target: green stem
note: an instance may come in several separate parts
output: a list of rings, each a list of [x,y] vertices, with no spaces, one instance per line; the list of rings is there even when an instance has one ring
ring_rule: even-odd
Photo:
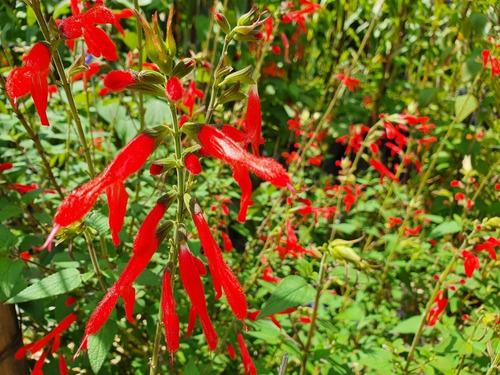
[[[404,369],[404,373],[407,374],[409,366],[413,358],[416,348],[421,336],[428,315],[434,303],[436,297],[443,283],[455,265],[460,256],[462,251],[467,246],[468,238],[472,238],[475,234],[477,229],[475,228],[470,234],[470,235],[464,239],[459,249],[455,251],[451,260],[437,282],[433,290],[423,313],[422,314],[419,326],[413,340],[409,353],[407,357],[406,362]]]
[[[92,241],[92,237],[90,235],[86,230],[84,233],[84,236],[88,247],[91,260],[94,270],[95,274],[97,277],[99,282],[102,289],[106,294],[107,290],[107,289],[103,281],[102,276],[98,262],[98,260],[95,248]]]
[[[229,44],[232,39],[228,34],[225,38],[224,43],[219,62],[217,66],[214,71],[211,81],[211,92],[210,99],[205,119],[205,123],[209,124],[213,114],[218,88],[217,86],[219,82],[219,78],[217,72],[222,66],[227,55],[227,49]]]
[[[495,370],[497,370],[500,364],[500,344],[498,344],[497,347],[497,353],[486,375],[492,375]]]
[[[306,342],[303,349],[303,357],[301,363],[300,371],[300,375],[306,375],[306,367],[313,336],[315,331],[315,326],[319,304],[320,297],[323,290],[323,280],[325,276],[326,263],[328,256],[326,250],[322,256],[316,289],[316,294],[312,313],[311,320]]]
[[[138,47],[138,66],[140,72],[143,66],[143,42],[142,29],[139,20],[136,20],[136,28]],[[144,102],[143,94],[139,93],[138,113],[139,117],[140,125],[140,132],[142,132],[146,129],[144,116],[145,115]],[[134,0],[134,7],[137,12],[140,12],[139,3],[138,5],[138,0]]]

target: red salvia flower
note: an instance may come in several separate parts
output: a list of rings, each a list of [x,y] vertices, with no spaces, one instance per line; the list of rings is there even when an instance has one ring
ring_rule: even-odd
[[[171,273],[167,271],[163,275],[162,295],[161,304],[163,312],[163,321],[165,329],[165,334],[168,350],[171,355],[171,363],[173,363],[173,353],[179,349],[179,318],[175,311],[175,302],[172,290],[171,279]]]
[[[234,347],[230,344],[228,344],[227,347],[228,354],[231,359],[234,360],[236,358],[235,351]]]
[[[295,20],[304,33],[308,31],[305,26],[305,19],[306,21],[305,15],[314,13],[318,10],[321,9],[321,5],[310,2],[309,1],[305,2],[303,0],[302,4],[306,4],[306,6],[300,10],[287,13],[282,18],[282,22],[287,23],[291,23]]]
[[[131,321],[131,311],[133,311],[133,300],[132,296],[133,290],[132,284],[143,271],[156,251],[162,239],[158,237],[156,232],[159,221],[162,219],[167,208],[165,198],[160,198],[154,207],[144,220],[133,243],[132,256],[125,268],[113,286],[111,287],[95,309],[85,328],[85,335],[75,357],[78,356],[80,349],[86,347],[86,343],[89,335],[96,334],[108,319],[120,296],[124,297],[126,312],[128,309],[128,317]]]
[[[126,212],[127,204],[129,196],[122,181],[119,181],[106,187],[105,191],[108,200],[109,214],[109,225],[111,232],[113,244],[117,247],[120,243],[120,240],[118,234],[122,229]]]
[[[252,151],[255,155],[259,156],[259,145],[263,144],[265,141],[261,136],[262,120],[261,115],[261,111],[260,98],[259,100],[257,85],[253,85],[249,93],[246,116],[243,125],[244,129],[248,136],[248,139],[252,146]]]
[[[390,171],[386,168],[384,164],[379,161],[375,159],[371,159],[373,160],[370,160],[370,165],[373,167],[381,174],[380,181],[381,185],[383,182],[384,176],[386,176],[393,181],[398,182],[399,182],[399,179]]]
[[[487,250],[491,259],[496,260],[497,260],[497,256],[494,248],[500,246],[500,239],[497,239],[493,237],[489,237],[485,243],[476,245],[476,251],[482,251]]]
[[[241,333],[238,333],[237,338],[244,366],[245,375],[249,374],[254,375],[258,374],[251,358],[242,335]]]
[[[464,259],[464,269],[466,274],[468,278],[471,278],[475,269],[479,270],[480,269],[480,265],[478,257],[475,255],[466,250],[463,250],[461,254]]]
[[[218,336],[208,315],[202,281],[200,277],[206,273],[203,263],[191,253],[185,242],[180,245],[179,260],[179,269],[181,280],[192,305],[189,315],[188,333],[188,337],[192,331],[197,315],[199,318],[208,344],[211,351],[216,349],[218,341]]]
[[[243,222],[246,220],[246,213],[247,209],[250,204],[251,187],[251,183],[248,171],[251,171],[261,178],[269,182],[278,187],[291,186],[291,181],[286,171],[279,163],[272,159],[253,155],[247,152],[244,148],[222,132],[208,125],[204,125],[198,135],[198,138],[203,148],[202,152],[207,155],[217,158],[231,165],[233,169],[233,176],[243,192],[240,204],[240,212],[238,216],[238,221]]]
[[[91,54],[97,57],[103,56],[107,60],[113,61],[118,59],[116,52],[116,46],[106,33],[101,29],[97,28],[94,24],[117,24],[117,20],[113,12],[109,9],[102,5],[97,5],[85,13],[82,13],[71,16],[62,21],[59,25],[59,31],[62,36],[68,39],[73,39],[83,37]]]
[[[92,207],[101,193],[109,186],[121,182],[121,183],[131,175],[139,170],[153,151],[155,146],[155,140],[151,137],[145,134],[140,134],[130,142],[119,152],[115,158],[102,173],[92,180],[72,191],[61,203],[54,218],[53,224],[53,229],[44,244],[40,247],[32,247],[36,250],[51,249],[52,241],[61,227],[66,227],[83,218]],[[123,206],[126,192],[122,190],[120,195],[115,196],[120,199],[112,199],[113,204],[118,205],[109,209],[113,213],[114,232],[118,233],[121,228],[120,221],[123,222],[115,213],[125,213]]]
[[[0,171],[2,171],[9,170],[9,169],[13,168],[13,164],[8,162],[6,163],[0,164]]]
[[[123,71],[115,70],[117,71],[112,71],[108,73],[104,79],[104,85],[107,90],[113,92],[123,91],[127,86],[132,85],[137,83],[132,73],[128,71]]]
[[[224,232],[221,232],[221,235],[223,239],[223,247],[224,251],[228,253],[232,251],[233,247],[232,242],[228,235]]]
[[[348,89],[352,92],[354,92],[354,88],[355,86],[359,87],[361,85],[360,84],[359,80],[349,77],[347,77],[343,74],[338,74],[337,77],[344,85],[348,87]]]
[[[308,254],[316,257],[316,254],[310,250],[304,248],[298,244],[298,240],[291,222],[290,219],[287,219],[286,226],[287,235],[286,242],[286,247],[279,246],[275,248],[280,254],[281,260],[285,259],[286,255],[289,254],[296,259],[298,256],[298,254]]]
[[[115,20],[114,25],[120,33],[124,36],[125,36],[125,32],[123,28],[120,24],[121,19],[134,17],[134,12],[130,9],[123,9],[118,12],[114,13]]]
[[[415,236],[419,234],[422,227],[423,226],[419,225],[413,229],[408,227],[405,227],[403,228],[405,232],[405,236],[411,236],[409,235]]]
[[[27,55],[23,59],[25,64],[20,68],[14,68],[7,77],[6,86],[6,92],[14,101],[14,105],[16,105],[18,97],[22,97],[30,93],[32,97],[42,125],[49,126],[49,121],[46,112],[48,97],[48,88],[47,77],[49,73],[51,57],[50,48],[49,44],[45,42],[37,42],[31,49]]]
[[[177,77],[171,77],[166,83],[166,90],[167,96],[170,101],[176,102],[180,100],[184,95],[184,90],[180,81]]]
[[[195,154],[190,153],[185,157],[184,162],[185,165],[187,170],[193,175],[197,175],[201,173],[202,171],[202,167],[198,158]]]
[[[388,218],[389,224],[389,228],[391,228],[397,225],[403,224],[402,223],[402,219],[400,218],[394,217],[390,217]]]
[[[284,279],[277,277],[273,276],[273,271],[271,267],[267,267],[263,270],[263,274],[262,278],[264,281],[273,282],[279,282]]]
[[[216,292],[216,299],[221,297],[223,289],[229,304],[234,314],[238,319],[243,320],[247,314],[247,302],[246,297],[240,283],[232,271],[227,265],[223,259],[221,250],[212,235],[209,227],[199,206],[195,205],[194,211],[192,217],[198,231],[199,237],[209,264],[209,267],[213,282],[214,288]]]
[[[266,35],[265,40],[267,42],[269,42],[272,35],[273,29],[273,19],[274,18],[270,17],[264,22]]]
[[[440,290],[436,296],[435,300],[434,301],[435,305],[434,306],[430,311],[427,320],[429,326],[434,326],[436,323],[440,315],[445,309],[448,303],[448,299],[445,297],[443,297],[443,290]]]
[[[193,113],[193,109],[195,104],[196,98],[197,97],[201,99],[205,96],[202,90],[196,88],[196,83],[193,81],[191,81],[185,94],[182,104],[189,109],[189,117],[191,117]]]

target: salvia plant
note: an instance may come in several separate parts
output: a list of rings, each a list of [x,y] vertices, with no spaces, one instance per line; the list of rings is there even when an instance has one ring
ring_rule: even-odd
[[[255,2],[83,1],[9,0],[0,5],[0,82],[2,89],[1,118],[0,201],[0,369],[2,374],[46,373],[157,374],[243,373],[248,374],[496,374],[500,369],[500,296],[497,252],[500,247],[500,85],[498,4],[491,0],[472,2],[306,0]]]

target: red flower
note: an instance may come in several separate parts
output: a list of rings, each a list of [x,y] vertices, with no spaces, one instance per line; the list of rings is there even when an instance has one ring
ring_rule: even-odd
[[[249,353],[244,341],[243,337],[240,332],[239,334],[238,332],[237,338],[244,366],[245,375],[249,374],[254,375],[258,374]]]
[[[185,165],[187,170],[193,175],[197,175],[201,173],[202,171],[202,167],[198,158],[195,154],[190,153],[185,157],[184,162]]]
[[[218,336],[208,315],[202,281],[200,277],[206,274],[205,268],[202,262],[191,253],[185,242],[180,246],[179,261],[179,269],[181,280],[191,302],[192,306],[190,310],[187,337],[192,333],[197,315],[199,318],[208,344],[211,351],[216,349],[218,341]]]
[[[50,48],[49,44],[45,42],[37,42],[31,49],[27,55],[23,58],[24,62],[23,67],[13,69],[7,78],[6,85],[6,89],[8,96],[14,100],[14,105],[17,105],[17,98],[27,95],[29,93],[31,94],[42,125],[48,126],[49,122],[46,114],[46,110],[48,98],[48,88],[47,77],[49,73],[51,57]]]
[[[316,257],[315,253],[310,250],[306,249],[299,245],[297,237],[294,232],[294,229],[290,220],[291,219],[287,219],[286,226],[287,236],[286,243],[286,247],[277,246],[276,249],[280,254],[282,261],[286,256],[288,254],[297,259],[298,254],[308,254]]]
[[[176,102],[181,99],[184,95],[184,90],[181,83],[179,79],[175,77],[171,77],[166,83],[166,90],[167,96],[170,101]]]
[[[259,156],[259,145],[264,143],[265,141],[261,136],[262,121],[261,116],[261,111],[260,98],[259,100],[257,85],[253,85],[251,89],[249,94],[246,114],[245,119],[243,123],[243,127],[245,131],[248,136],[248,140],[252,146],[252,151],[255,155]]]
[[[100,302],[87,323],[85,329],[85,335],[75,357],[78,356],[80,349],[86,347],[86,343],[89,335],[96,334],[108,319],[120,296],[123,297],[125,304],[125,310],[128,311],[127,317],[131,320],[131,312],[133,311],[134,297],[133,283],[146,267],[151,258],[154,254],[163,238],[158,236],[157,229],[158,223],[162,219],[167,208],[166,198],[160,198],[154,207],[144,220],[139,230],[133,243],[132,256],[125,268],[113,286],[108,291]]]
[[[117,247],[120,243],[120,240],[118,234],[122,229],[126,212],[127,204],[129,196],[122,181],[119,181],[106,187],[105,191],[108,200],[109,214],[109,225],[112,237],[113,244]]]
[[[227,345],[227,350],[230,358],[233,360],[236,358],[235,353],[234,347],[230,344]]]
[[[408,227],[405,227],[403,228],[405,232],[405,236],[411,236],[409,235],[415,236],[419,234],[422,227],[423,226],[419,225],[413,229]]]
[[[342,81],[344,85],[348,87],[348,89],[352,92],[354,92],[354,87],[357,86],[358,86],[359,88],[360,84],[359,80],[348,77],[347,77],[343,74],[338,74],[337,77],[340,81]]]
[[[476,251],[482,251],[487,250],[491,259],[496,260],[497,260],[497,256],[494,248],[500,246],[500,239],[497,239],[493,237],[489,237],[487,241],[482,244],[480,244],[476,245]]]
[[[399,179],[390,171],[386,168],[384,164],[379,161],[375,159],[370,160],[370,165],[372,166],[381,174],[380,181],[381,185],[383,182],[384,176],[386,176],[393,181],[398,182],[399,182]]]
[[[440,290],[436,296],[434,303],[435,303],[434,307],[430,310],[429,315],[427,319],[429,326],[434,326],[436,323],[440,315],[445,309],[448,303],[448,299],[447,298],[442,296],[443,294],[443,290]]]
[[[94,24],[117,24],[117,20],[113,12],[109,9],[102,5],[97,5],[85,13],[76,14],[67,18],[60,23],[58,28],[61,35],[68,39],[75,39],[83,36],[88,48],[89,53],[97,57],[103,56],[107,60],[113,61],[118,59],[116,52],[116,46],[106,33],[101,29],[97,28]]]
[[[114,14],[115,20],[114,25],[120,33],[124,36],[125,36],[125,34],[124,30],[120,24],[121,19],[134,17],[134,12],[130,9],[123,9],[118,12]]]
[[[171,281],[171,273],[167,271],[163,275],[162,297],[161,302],[163,313],[163,320],[168,351],[171,353],[171,361],[173,364],[173,354],[179,347],[179,318],[175,311],[175,301],[173,295]]]
[[[232,251],[233,247],[232,242],[228,235],[224,232],[221,232],[221,235],[223,239],[223,247],[224,251],[228,253]]]
[[[249,153],[241,146],[228,136],[222,132],[208,125],[204,125],[198,135],[199,140],[203,148],[202,152],[207,155],[217,158],[231,165],[233,169],[233,176],[242,190],[242,195],[240,205],[240,212],[238,216],[238,221],[243,222],[246,220],[246,212],[249,205],[251,204],[250,199],[252,186],[248,171],[251,171],[261,178],[269,182],[278,187],[291,186],[291,181],[286,171],[279,163],[272,159],[253,155]]]
[[[13,164],[8,162],[6,163],[0,164],[0,171],[3,171],[8,170],[12,168],[13,168]]]
[[[116,70],[118,71],[112,71],[108,73],[104,79],[104,85],[107,90],[113,92],[123,91],[127,86],[132,85],[137,83],[132,73],[128,71],[122,71]]]
[[[189,109],[189,116],[191,117],[193,113],[193,109],[195,104],[196,98],[196,97],[200,98],[200,99],[204,97],[203,91],[196,88],[196,83],[193,81],[191,81],[185,94],[182,104]]]
[[[287,13],[282,18],[282,22],[286,23],[290,23],[296,21],[301,29],[305,33],[307,30],[305,26],[305,15],[314,13],[318,10],[321,9],[321,5],[313,3],[309,1],[302,0],[300,4],[305,4],[306,6],[300,10]]]
[[[277,277],[273,276],[273,271],[271,267],[266,267],[263,271],[263,275],[262,279],[265,281],[272,282],[279,282],[284,279]]]
[[[402,223],[402,219],[400,218],[393,217],[389,217],[388,219],[389,223],[389,227],[391,228],[397,225],[403,224]]]
[[[221,297],[223,289],[229,304],[235,316],[239,319],[243,320],[247,314],[247,302],[246,297],[240,283],[232,271],[227,265],[223,259],[221,250],[214,239],[200,207],[195,205],[192,215],[193,220],[197,228],[200,240],[204,250],[204,253],[207,258],[216,294],[215,298],[217,299]]]
[[[155,145],[155,139],[143,133],[136,137],[121,150],[114,159],[102,173],[92,180],[72,191],[61,203],[54,218],[53,224],[53,229],[44,244],[40,247],[32,247],[36,250],[51,249],[52,241],[61,227],[66,227],[83,218],[92,207],[100,195],[107,187],[117,183],[121,183],[131,175],[140,169],[154,149]],[[115,233],[114,241],[118,240],[116,234],[121,230],[120,219],[122,224],[124,221],[117,216],[125,213],[123,202],[124,202],[126,194],[119,186],[119,194],[112,195],[112,199],[107,198],[114,206],[110,208],[113,218],[110,220],[114,223],[112,231]]]
[[[471,278],[475,269],[480,269],[479,258],[475,255],[466,250],[463,250],[461,254],[464,259],[464,269],[466,274],[468,278]]]

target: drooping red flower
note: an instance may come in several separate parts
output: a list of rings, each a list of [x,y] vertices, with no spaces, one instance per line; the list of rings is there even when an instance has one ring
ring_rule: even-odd
[[[440,315],[445,309],[448,303],[448,299],[445,297],[443,297],[443,290],[440,290],[436,296],[435,300],[434,301],[434,306],[430,311],[427,320],[429,326],[434,326],[436,323]]]
[[[245,375],[249,374],[254,375],[258,374],[251,358],[247,348],[243,337],[241,333],[238,333],[237,338],[244,366]]]
[[[163,321],[165,329],[165,334],[168,350],[171,355],[171,363],[173,363],[173,353],[179,349],[179,318],[175,311],[175,300],[173,294],[171,282],[171,272],[166,271],[163,277],[161,305],[163,312]]]
[[[228,342],[227,349],[229,357],[233,360],[236,358],[234,347],[230,344]]]
[[[209,264],[210,273],[212,277],[214,288],[216,292],[216,299],[220,298],[223,289],[228,302],[234,314],[238,319],[243,320],[247,314],[247,302],[246,297],[240,283],[232,270],[228,267],[223,258],[221,250],[214,238],[199,206],[195,205],[194,211],[192,217],[198,231],[199,237]]]
[[[85,334],[79,349],[75,355],[77,357],[81,348],[86,348],[86,344],[89,335],[96,334],[105,323],[115,306],[120,296],[122,296],[125,302],[126,311],[129,310],[128,318],[130,320],[133,309],[133,298],[131,298],[133,290],[132,284],[143,271],[156,251],[163,239],[157,232],[158,224],[163,217],[167,208],[166,198],[160,198],[155,206],[145,218],[139,230],[133,243],[132,256],[122,273],[100,302],[87,323],[85,329]]]
[[[195,81],[191,81],[185,94],[182,104],[189,109],[189,117],[191,117],[193,113],[193,109],[196,101],[196,97],[197,97],[201,99],[205,96],[202,90],[196,88],[196,84]]]
[[[478,257],[475,255],[466,250],[463,250],[461,254],[461,255],[464,259],[464,269],[466,274],[468,278],[471,278],[475,269],[479,270],[480,269],[480,265]]]
[[[98,4],[87,12],[76,14],[65,19],[58,26],[60,34],[67,39],[75,39],[83,36],[88,48],[89,53],[97,57],[103,57],[108,60],[113,61],[118,59],[116,52],[116,46],[107,34],[101,29],[96,27],[95,24],[117,24],[117,20],[113,12],[103,5]]]
[[[50,69],[51,53],[49,44],[45,42],[37,42],[31,49],[27,55],[23,58],[24,64],[22,67],[13,69],[7,78],[6,85],[6,91],[9,97],[11,97],[16,105],[18,97],[22,97],[30,93],[32,97],[38,114],[39,114],[42,125],[48,126],[49,122],[46,113],[48,98],[48,84],[47,79]]]
[[[205,268],[202,262],[191,253],[185,242],[180,245],[179,260],[179,269],[181,280],[192,305],[189,315],[189,320],[187,336],[192,332],[197,317],[199,317],[208,344],[211,351],[216,349],[218,341],[218,336],[208,314],[203,286],[201,280],[201,276],[206,274]]]
[[[115,158],[101,174],[88,182],[72,191],[61,203],[57,211],[53,221],[53,228],[45,243],[40,247],[32,247],[36,250],[51,249],[52,241],[61,227],[66,227],[83,218],[92,207],[102,192],[109,186],[121,182],[121,183],[131,175],[139,170],[153,151],[155,146],[155,139],[144,133],[139,135],[130,142],[119,152]],[[112,199],[113,207],[109,209],[113,214],[112,222],[115,223],[113,231],[117,234],[121,228],[120,222],[123,223],[123,219],[118,218],[118,213],[125,214],[124,203],[126,191],[121,190],[120,194],[116,195],[117,199]],[[114,241],[118,240],[115,236]],[[113,204],[117,204],[116,208]]]
[[[242,190],[242,196],[240,204],[240,212],[238,216],[238,221],[243,222],[246,220],[246,213],[247,209],[250,204],[251,188],[251,181],[249,175],[249,170],[261,178],[278,187],[291,186],[291,181],[285,169],[277,162],[271,158],[261,157],[248,153],[243,147],[228,136],[222,132],[208,125],[204,125],[198,135],[198,138],[203,148],[202,153],[219,159],[229,164],[233,169],[233,176]]]
[[[259,100],[257,85],[253,85],[249,93],[246,116],[245,117],[243,124],[244,129],[252,146],[252,151],[255,155],[259,156],[259,145],[263,144],[266,141],[262,138],[261,133],[262,124],[260,98]]]

